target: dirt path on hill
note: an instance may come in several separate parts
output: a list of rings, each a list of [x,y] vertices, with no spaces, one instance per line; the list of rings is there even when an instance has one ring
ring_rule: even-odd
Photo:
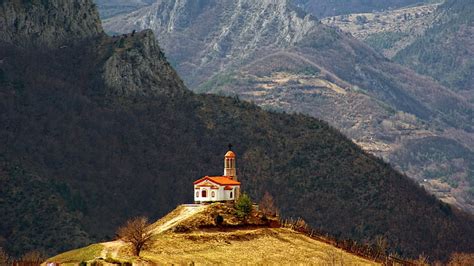
[[[155,228],[151,231],[154,234],[158,234],[168,230],[169,229],[175,226],[179,223],[200,212],[204,210],[209,206],[206,205],[190,204],[188,205],[183,205],[183,208],[180,213],[176,216],[167,221],[163,224]]]
[[[180,211],[173,217],[166,221],[162,224],[152,229],[151,233],[155,235],[162,233],[172,228],[181,222],[202,211],[206,209],[209,205],[189,204],[187,205],[182,205]],[[126,245],[123,241],[119,240],[115,240],[117,241],[104,242],[100,244],[104,247],[103,248],[98,258],[106,259],[107,257],[116,258],[119,256],[120,249]]]
[[[101,243],[102,246],[103,244],[103,249],[99,257],[104,259],[108,257],[116,258],[118,255],[120,248],[126,244],[122,241],[119,240],[115,241]]]

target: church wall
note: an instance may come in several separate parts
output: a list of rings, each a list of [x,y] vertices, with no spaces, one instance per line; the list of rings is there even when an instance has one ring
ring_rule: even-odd
[[[232,186],[234,190],[224,190],[225,186],[223,186],[217,185],[219,189],[212,189],[208,187],[205,187],[197,188],[198,185],[194,185],[194,201],[197,202],[210,202],[219,201],[234,200],[236,195],[235,196],[238,186]],[[202,191],[206,189],[206,198],[202,198]],[[212,192],[215,192],[215,197],[212,197]],[[233,198],[229,197],[231,192],[232,192]],[[195,195],[197,191],[199,194],[199,196]]]

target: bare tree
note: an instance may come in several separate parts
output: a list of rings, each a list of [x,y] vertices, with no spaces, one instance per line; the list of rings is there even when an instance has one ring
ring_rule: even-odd
[[[376,249],[379,254],[379,255],[383,255],[385,256],[387,252],[388,246],[388,244],[387,240],[384,236],[378,235],[375,240],[375,245]]]
[[[39,251],[35,250],[25,253],[21,258],[20,261],[25,262],[33,263],[37,263],[38,265],[45,261],[46,259],[45,255]]]
[[[139,256],[141,251],[146,249],[150,246],[152,238],[152,234],[147,228],[150,224],[148,223],[148,219],[145,217],[137,217],[127,221],[125,225],[124,225],[118,229],[117,234],[118,238],[127,243],[131,244],[133,251],[133,255]]]
[[[275,205],[273,198],[269,192],[265,192],[264,195],[259,203],[259,209],[265,213],[265,214],[272,215],[277,215],[278,213],[278,209]]]
[[[414,261],[414,264],[417,265],[422,266],[426,266],[430,265],[429,262],[429,260],[427,256],[423,253],[419,255],[418,259]]]

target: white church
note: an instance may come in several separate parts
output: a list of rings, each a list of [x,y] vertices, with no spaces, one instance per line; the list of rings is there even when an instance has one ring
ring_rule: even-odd
[[[199,179],[194,182],[194,199],[195,203],[219,202],[224,201],[234,201],[239,197],[240,189],[240,183],[237,178],[236,169],[236,156],[232,149],[232,145],[229,145],[229,150],[224,157],[224,172],[223,176],[205,176]]]

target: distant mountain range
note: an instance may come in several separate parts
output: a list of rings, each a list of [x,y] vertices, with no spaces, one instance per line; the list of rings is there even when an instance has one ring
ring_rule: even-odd
[[[353,13],[330,17],[325,18],[321,20],[324,24],[339,28],[346,32],[350,33],[354,37],[362,41],[391,59],[399,52],[413,43],[433,24],[437,14],[437,10],[440,4],[437,3],[433,4],[428,4],[385,11],[381,11],[360,13]]]
[[[474,102],[474,86],[473,75],[474,55],[473,36],[474,25],[473,21],[474,7],[474,1],[453,1],[449,0],[441,4],[429,4],[383,12],[352,14],[323,19],[324,23],[339,27],[378,50],[399,63],[406,65],[418,72],[430,76],[471,103]],[[428,141],[425,146],[416,144],[419,156],[414,156],[408,152],[401,151],[403,155],[399,154],[398,158],[404,158],[400,164],[409,173],[414,174],[416,166],[422,158],[429,154],[435,154],[449,158],[457,157],[466,162],[464,176],[471,185],[459,196],[465,196],[472,206],[474,175],[473,138],[472,133],[459,135],[455,132],[451,132],[455,138],[463,138],[465,146],[459,146],[452,142],[434,142]],[[456,193],[461,192],[458,186],[460,173],[453,169],[452,164],[445,164],[441,167],[436,167],[436,160],[426,160],[422,168],[429,169],[421,178],[426,178],[430,181],[423,183],[426,187],[447,201],[452,201],[449,191]],[[446,181],[451,184],[454,189],[447,187]],[[474,118],[471,110],[471,125]]]
[[[383,1],[375,0],[340,0],[336,1],[332,0],[290,0],[291,3],[308,12],[320,18],[331,16],[354,13],[368,12],[388,10],[391,10],[403,7],[418,5],[425,3],[441,2],[443,0],[387,0]],[[108,18],[122,13],[126,13],[160,1],[154,0],[97,0],[95,1],[98,5],[102,18]]]
[[[366,150],[384,158],[403,172],[422,183],[434,193],[445,191],[440,196],[446,201],[465,209],[474,212],[472,184],[473,154],[473,103],[461,95],[429,78],[391,61],[361,42],[336,28],[325,26],[317,19],[286,1],[264,1],[228,0],[215,2],[210,0],[188,1],[184,0],[178,2],[160,1],[130,13],[104,20],[104,28],[112,34],[150,28],[154,31],[168,58],[189,87],[197,92],[235,95],[271,110],[302,113],[328,121]],[[438,147],[435,152],[429,152],[433,146]]]
[[[408,66],[422,74],[429,75],[440,82],[447,87],[455,91],[467,98],[471,103],[474,102],[474,14],[474,1],[465,1],[447,0],[435,11],[435,18],[431,26],[417,40],[401,51],[394,58],[395,61]],[[474,116],[471,112],[471,121],[474,121]]]
[[[472,70],[474,63],[473,29],[474,21],[473,15],[474,5],[473,1],[462,1],[448,0],[441,4],[430,4],[382,12],[368,13],[356,13],[326,18],[321,20],[326,24],[338,27],[358,38],[396,61],[409,67],[422,74],[430,76],[437,80],[450,89],[466,97],[472,102],[474,98],[473,91],[474,84]]]
[[[424,253],[433,259],[445,259],[453,252],[474,252],[473,218],[432,197],[411,180],[394,170],[385,162],[365,152],[326,122],[300,114],[288,114],[266,111],[237,97],[196,94],[188,90],[166,59],[152,32],[147,30],[114,37],[108,36],[102,31],[97,11],[90,0],[73,1],[48,0],[31,2],[3,1],[0,5],[0,16],[7,19],[0,26],[0,188],[0,243],[10,254],[17,256],[29,250],[36,249],[52,254],[101,240],[111,239],[117,227],[130,217],[144,214],[155,220],[179,204],[192,201],[192,181],[205,174],[221,172],[222,154],[229,142],[234,144],[238,158],[239,178],[245,191],[258,202],[266,191],[271,194],[284,217],[301,217],[314,227],[342,239],[348,238],[373,245],[376,239],[386,238],[392,252],[411,257]],[[324,39],[332,35],[343,58],[350,52],[369,51],[361,44],[323,26],[308,34]],[[412,110],[431,116],[434,109],[438,112],[439,125],[445,125],[442,105],[435,101],[428,101]],[[318,72],[334,78],[330,86],[350,92],[336,76],[338,65],[320,60],[325,67]],[[285,41],[301,43],[298,49],[308,49],[321,44],[309,41],[292,32],[293,24],[289,25]],[[375,54],[366,54],[365,59],[385,62],[368,72],[384,76],[382,70],[394,64]],[[381,91],[396,106],[404,106],[402,99],[409,103],[418,99],[404,94],[407,88],[402,87],[400,99]],[[453,125],[464,120],[463,102],[453,102]],[[432,88],[446,97],[446,101],[454,99],[444,88],[428,81]],[[312,24],[318,22],[291,12],[293,21]],[[392,68],[409,77],[414,74],[398,66]],[[337,53],[330,46],[319,46],[326,54]],[[366,91],[368,102],[378,93]],[[294,50],[288,60],[302,53]],[[377,82],[376,76],[369,76],[367,80]],[[355,78],[367,72],[355,72]],[[277,9],[286,12],[285,4]]]

